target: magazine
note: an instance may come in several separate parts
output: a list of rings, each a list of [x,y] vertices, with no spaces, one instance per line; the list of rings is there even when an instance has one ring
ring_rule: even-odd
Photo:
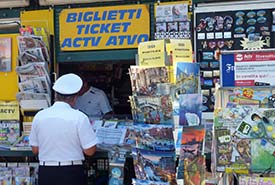
[[[12,143],[12,147],[11,145],[10,150],[17,151],[31,151],[32,149],[30,145],[29,144],[29,135],[23,135],[19,137],[13,145]]]
[[[20,122],[18,121],[3,121],[1,122],[0,123],[0,148],[5,149],[9,149],[12,144],[14,144],[19,137],[20,135]]]
[[[51,102],[49,94],[43,93],[36,93],[22,92],[18,92],[16,96],[17,102],[18,100],[21,107],[21,108],[30,110],[39,109],[37,110],[48,107],[51,105]]]

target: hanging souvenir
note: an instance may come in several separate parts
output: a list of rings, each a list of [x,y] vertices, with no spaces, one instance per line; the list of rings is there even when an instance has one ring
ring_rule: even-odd
[[[214,18],[216,22],[215,30],[217,30],[218,31],[223,29],[224,22],[224,18],[221,16],[215,16]]]
[[[225,16],[224,19],[224,29],[226,30],[230,30],[232,27],[233,22],[233,18],[230,16]]]
[[[208,17],[205,19],[206,23],[206,31],[213,31],[214,30],[215,20],[215,19],[211,17]]]
[[[256,12],[252,11],[249,11],[246,16],[249,18],[252,18],[256,16]]]

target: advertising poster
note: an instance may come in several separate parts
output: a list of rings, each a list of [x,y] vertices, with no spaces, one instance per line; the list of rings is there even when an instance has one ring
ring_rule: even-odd
[[[255,53],[234,54],[235,68],[235,86],[256,86],[271,85],[275,85],[275,73],[274,75],[275,67],[275,53],[273,52],[261,52],[257,53],[253,52]]]
[[[11,38],[0,38],[0,72],[7,72],[11,71]]]
[[[60,31],[60,46],[62,51],[71,51],[94,50],[108,49],[137,48],[139,43],[144,42],[149,40],[150,26],[150,22],[149,9],[147,5],[126,5],[122,6],[110,6],[100,7],[78,8],[63,9],[59,15]]]
[[[259,52],[250,52],[236,53],[226,54],[222,55],[221,66],[221,85],[224,87],[237,86],[241,87],[242,86],[275,86],[275,77],[274,73],[275,67],[275,53],[271,51],[266,51]]]

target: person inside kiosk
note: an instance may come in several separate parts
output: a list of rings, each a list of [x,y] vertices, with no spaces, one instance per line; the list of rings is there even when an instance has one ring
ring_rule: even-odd
[[[87,183],[85,174],[85,170],[83,165],[84,155],[91,156],[96,152],[97,139],[89,120],[89,118],[82,112],[73,108],[80,90],[83,84],[81,78],[73,73],[63,75],[56,80],[53,86],[53,90],[55,91],[55,103],[50,107],[40,111],[35,115],[32,124],[31,132],[29,138],[29,142],[32,147],[33,154],[38,154],[39,163],[38,180],[38,185],[86,185]]]
[[[80,75],[83,81],[83,85],[80,91],[75,105],[74,108],[78,109],[86,114],[89,118],[93,120],[100,119],[107,119],[112,117],[113,112],[108,99],[104,91],[95,87],[89,85],[84,75]]]

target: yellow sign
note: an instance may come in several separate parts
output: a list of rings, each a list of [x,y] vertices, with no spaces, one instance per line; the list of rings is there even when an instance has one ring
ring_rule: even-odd
[[[170,39],[170,43],[166,45],[167,51],[168,54],[172,56],[172,60],[174,64],[178,62],[192,62],[193,59],[192,50],[191,40],[185,39]]]
[[[148,41],[150,32],[149,7],[146,5],[127,5],[123,6],[117,6],[85,8],[66,9],[62,10],[59,17],[60,31],[60,46],[62,51],[91,50],[109,49],[132,48],[137,48],[139,43]]]
[[[165,41],[163,40],[158,40],[156,41],[152,41],[140,43],[138,47],[138,56],[139,66],[158,67],[166,66],[165,65],[166,54],[165,51]]]
[[[19,105],[17,101],[0,101],[0,120],[19,120]]]

